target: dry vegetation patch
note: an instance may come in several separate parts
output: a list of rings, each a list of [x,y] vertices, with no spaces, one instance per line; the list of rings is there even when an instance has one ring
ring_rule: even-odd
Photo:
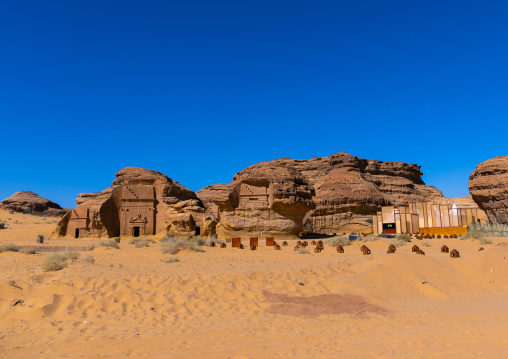
[[[326,244],[332,247],[336,247],[340,245],[343,246],[347,246],[351,245],[351,242],[347,236],[340,235],[342,236],[337,236],[330,238],[327,241],[326,239]]]
[[[188,250],[198,252],[204,252],[204,250],[199,247],[206,245],[207,243],[204,239],[200,238],[192,237],[183,237],[165,236],[161,241],[161,252],[165,254],[170,254],[174,255],[182,250]]]

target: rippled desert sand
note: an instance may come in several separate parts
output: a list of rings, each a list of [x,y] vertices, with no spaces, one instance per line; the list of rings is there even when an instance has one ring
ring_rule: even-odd
[[[48,240],[42,245],[35,243],[37,234],[49,235],[54,227],[54,220],[0,211],[0,220],[10,218],[7,229],[0,231],[0,244],[13,243],[23,246],[41,247],[36,255],[8,252],[0,253],[0,358],[124,358],[129,357],[174,358],[508,358],[508,251],[508,238],[495,238],[493,244],[481,245],[477,242],[446,239],[430,240],[425,257],[411,253],[411,243],[399,248],[395,254],[386,255],[389,239],[366,243],[373,252],[368,256],[362,255],[359,248],[363,243],[354,243],[341,254],[326,245],[324,252],[301,255],[293,251],[294,242],[280,251],[262,245],[257,251],[205,247],[203,253],[189,252],[178,254],[179,263],[163,263],[158,242],[147,248],[136,248],[123,238],[119,249],[100,247],[92,251],[85,250],[98,240]],[[50,251],[66,249],[84,249],[79,259],[58,272],[44,272],[42,266]],[[461,258],[453,259],[439,251],[443,243],[460,251]],[[94,256],[94,264],[83,260],[88,255]]]

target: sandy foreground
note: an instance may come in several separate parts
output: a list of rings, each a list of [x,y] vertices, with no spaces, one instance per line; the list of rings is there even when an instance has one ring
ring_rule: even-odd
[[[293,251],[294,241],[280,251],[262,245],[257,251],[203,247],[205,252],[178,253],[179,263],[163,263],[158,242],[147,248],[136,248],[123,238],[119,249],[101,247],[91,251],[85,249],[99,240],[47,240],[43,245],[35,243],[37,234],[50,235],[56,220],[0,211],[0,218],[9,228],[0,231],[0,242],[42,248],[34,255],[11,252],[0,253],[0,358],[60,358],[89,357],[117,358],[134,357],[167,358],[507,358],[508,352],[508,238],[495,238],[493,244],[481,245],[474,241],[446,240],[427,240],[432,247],[423,247],[421,240],[398,248],[395,254],[386,255],[389,240],[352,244],[341,255],[328,245],[323,252],[300,255]],[[83,249],[80,258],[61,271],[44,273],[42,266],[50,250],[66,249]],[[461,258],[453,259],[439,251],[443,243],[460,251]],[[412,244],[418,244],[426,253],[425,257],[411,253]],[[362,255],[358,247],[365,243],[373,252],[368,256]],[[83,259],[90,255],[94,258],[94,264]],[[477,252],[482,245],[486,250]]]

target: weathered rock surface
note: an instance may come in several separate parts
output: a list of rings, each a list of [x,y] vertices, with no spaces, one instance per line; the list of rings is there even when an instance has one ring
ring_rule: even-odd
[[[89,200],[93,199],[97,197],[102,193],[100,192],[95,192],[91,193],[80,193],[76,199],[76,203],[79,205]]]
[[[490,159],[478,165],[469,178],[469,190],[473,199],[481,209],[485,211],[490,221],[500,223],[508,223],[508,156],[494,158]]]
[[[441,204],[451,203],[436,187],[426,186],[421,177],[420,166],[413,164],[360,159],[352,155],[341,152],[327,157],[315,157],[308,160],[282,159],[256,164],[247,168],[236,175],[227,190],[220,188],[221,193],[211,199],[221,210],[220,226],[225,234],[259,233],[261,229],[269,234],[295,233],[302,227],[297,224],[302,213],[306,213],[303,226],[306,231],[318,233],[361,232],[372,232],[370,218],[382,205],[406,205],[410,202],[430,201]],[[272,191],[275,205],[268,204],[268,208],[294,208],[294,212],[300,215],[293,218],[294,222],[291,226],[272,227],[268,225],[267,213],[275,213],[266,210],[242,208],[240,198],[244,198],[244,203],[248,203],[248,191],[241,191],[241,183],[259,186],[263,184]]]
[[[12,211],[29,213],[41,215],[54,216],[60,216],[66,213],[68,210],[63,209],[60,205],[40,196],[33,192],[29,191],[21,191],[15,193],[8,198],[3,200],[2,203],[3,207]]]
[[[229,194],[229,184],[213,184],[215,185],[210,185],[196,192],[196,194],[202,202],[206,208],[206,213],[213,215],[218,216],[219,211],[219,207],[212,201],[213,198],[220,195]]]
[[[127,167],[118,172],[112,186],[107,188],[99,194],[93,193],[80,194],[77,199],[78,205],[75,209],[68,212],[58,225],[53,235],[75,237],[115,237],[123,235],[141,236],[154,234],[167,231],[176,235],[190,235],[213,234],[214,227],[213,218],[205,217],[205,207],[193,191],[179,184],[160,172],[134,167]]]
[[[302,229],[303,219],[306,213],[315,207],[312,198],[314,191],[306,179],[295,169],[287,167],[265,165],[267,166],[252,166],[235,175],[232,183],[227,186],[222,185],[212,189],[208,188],[208,193],[213,191],[217,194],[210,200],[220,209],[220,221],[217,227],[218,234],[222,237],[241,235],[261,236],[265,234],[276,236],[297,236]]]

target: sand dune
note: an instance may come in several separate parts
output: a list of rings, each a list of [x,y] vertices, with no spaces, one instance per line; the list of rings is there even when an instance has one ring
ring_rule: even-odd
[[[204,253],[189,252],[178,254],[179,263],[164,263],[157,243],[148,248],[135,248],[123,240],[119,249],[103,248],[82,252],[81,258],[58,272],[43,272],[42,265],[49,252],[32,255],[9,252],[0,253],[0,358],[106,357],[111,358],[137,357],[220,358],[326,358],[330,357],[353,358],[506,358],[508,343],[505,334],[508,328],[508,247],[496,245],[506,240],[497,239],[479,253],[477,242],[454,240],[431,240],[425,256],[411,253],[410,244],[399,248],[395,254],[386,255],[387,241],[368,242],[372,255],[362,256],[359,242],[345,248],[347,253],[337,254],[331,247],[318,254],[299,255],[289,246],[278,252],[262,246],[256,251],[206,247]],[[32,230],[27,223],[27,232],[21,227],[0,232],[0,244],[15,241],[21,245],[35,245],[35,234],[46,229],[41,225]],[[44,246],[85,248],[98,241],[48,240]],[[443,243],[461,252],[461,258],[453,259],[438,250]],[[93,255],[95,263],[82,260],[87,255]]]

